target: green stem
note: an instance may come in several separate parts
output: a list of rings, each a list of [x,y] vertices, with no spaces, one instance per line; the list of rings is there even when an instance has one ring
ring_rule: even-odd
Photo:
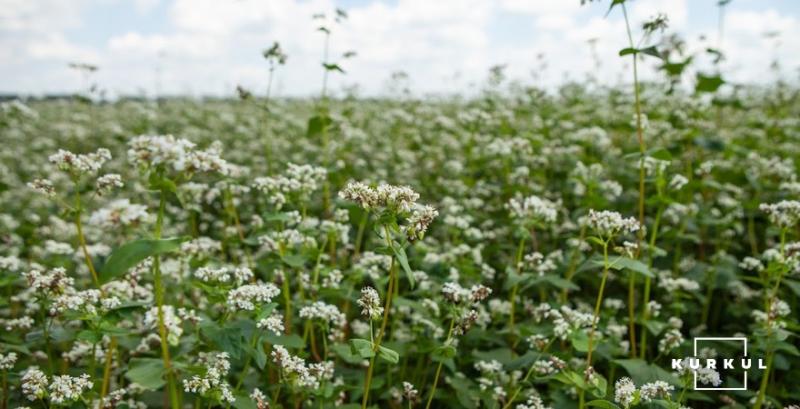
[[[360,250],[362,243],[364,235],[367,222],[369,217],[369,213],[365,212],[359,224],[355,243],[354,248],[354,257],[356,257],[360,254]]]
[[[389,314],[391,307],[392,298],[394,293],[395,275],[395,259],[393,256],[390,268],[389,280],[386,293],[386,299],[381,326],[377,337],[373,343],[373,355],[370,360],[365,383],[365,387],[362,400],[362,409],[366,409],[368,403],[370,390],[375,364],[375,356],[380,347],[382,339],[384,335],[389,318]],[[390,231],[388,225],[384,225],[384,229],[388,248],[393,247]]]
[[[75,225],[80,246],[87,266],[91,274],[94,283],[96,287],[100,287],[98,276],[90,256],[87,246],[84,234],[83,234],[81,217],[82,215],[82,204],[80,198],[80,193],[77,186],[77,181],[76,179],[75,204]]]
[[[591,367],[592,362],[593,346],[594,336],[599,315],[605,287],[609,271],[608,242],[606,241],[603,245],[603,249],[604,267],[600,287],[597,296],[593,316],[592,325],[590,331],[588,342],[587,367]]]
[[[431,405],[437,386],[443,364],[443,360],[440,360],[438,364],[434,379],[431,388],[428,399],[426,404],[425,409],[429,409]],[[455,316],[451,321],[450,326],[446,340],[444,345],[448,345],[451,340],[455,322]]]
[[[592,367],[592,360],[594,336],[604,292],[609,270],[608,247],[608,241],[603,242],[603,251],[604,265],[601,282],[596,301],[594,310],[592,323],[589,335],[588,341],[587,370]],[[584,405],[584,398],[585,390],[581,389],[579,396],[579,407],[583,409]]]
[[[5,409],[7,409],[8,403],[8,391],[7,374],[7,370],[2,371],[2,392],[3,390],[2,406],[0,406],[0,408]]]
[[[769,383],[770,373],[772,366],[774,355],[774,351],[770,350],[767,354],[766,362],[767,364],[767,368],[764,372],[760,385],[759,391],[757,397],[757,399],[753,407],[755,409],[761,409],[766,397],[766,390]]]
[[[785,265],[780,268],[778,277],[775,285],[771,293],[767,293],[765,305],[765,312],[767,316],[768,333],[766,339],[768,343],[767,358],[767,366],[764,372],[755,404],[753,409],[761,409],[766,397],[766,390],[768,385],[774,357],[774,349],[772,346],[772,338],[771,310],[774,302],[777,297],[781,282],[786,269]],[[785,248],[787,228],[782,228],[780,236],[780,249],[781,259],[785,259]]]
[[[515,284],[512,289],[509,300],[510,304],[510,313],[509,320],[510,332],[513,338],[513,333],[515,325],[515,303],[516,295],[518,291],[518,286],[519,285]],[[518,246],[517,252],[515,260],[515,266],[517,274],[520,274],[521,270],[521,264],[524,247],[525,240],[524,236],[520,240]]]
[[[107,393],[109,388],[110,380],[111,367],[113,359],[113,355],[116,348],[117,343],[117,339],[114,335],[111,339],[108,349],[106,352],[105,361],[102,384],[101,385],[100,400],[101,404],[103,400]]]
[[[648,248],[648,267],[651,268],[654,260],[654,250],[659,228],[661,218],[663,211],[663,207],[659,205],[654,221]],[[643,324],[646,324],[650,316],[649,306],[651,289],[651,277],[645,277],[645,282],[643,302],[643,314],[642,316]],[[648,335],[646,326],[643,325],[641,339],[640,358],[644,360],[647,349],[647,337]],[[659,188],[659,197],[661,193]],[[632,342],[636,339],[633,337]]]
[[[160,258],[157,254],[154,258],[153,265],[155,296],[157,305],[158,327],[161,347],[162,359],[164,363],[168,384],[170,401],[172,409],[180,409],[180,404],[178,398],[176,383],[171,363],[167,333],[164,318],[163,308],[164,302],[164,292],[162,278],[162,274],[160,268]],[[161,238],[164,214],[166,205],[166,193],[161,190],[160,197],[159,208],[154,236],[157,240]]]
[[[518,395],[522,391],[522,387],[520,384],[510,398],[503,407],[503,409],[509,409]],[[531,365],[531,366],[525,376],[520,383],[521,384],[527,382],[535,369],[535,365]],[[542,350],[542,352],[546,352],[548,350],[554,339],[551,339],[547,344]]]

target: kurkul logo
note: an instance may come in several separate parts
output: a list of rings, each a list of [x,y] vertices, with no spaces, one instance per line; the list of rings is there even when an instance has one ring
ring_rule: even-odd
[[[698,337],[694,339],[694,357],[682,359],[672,359],[672,370],[688,370],[693,372],[693,386],[694,390],[716,391],[739,391],[748,389],[748,370],[755,369],[763,370],[767,368],[762,357],[755,360],[748,357],[748,340],[744,337]],[[741,387],[721,387],[715,385],[711,387],[698,386],[698,372],[708,371],[711,370],[715,371],[724,370],[743,370]],[[742,344],[743,352],[743,357],[739,359],[733,358],[719,358],[721,359],[710,358],[702,359],[697,357],[700,355],[698,346],[699,342],[734,342]]]

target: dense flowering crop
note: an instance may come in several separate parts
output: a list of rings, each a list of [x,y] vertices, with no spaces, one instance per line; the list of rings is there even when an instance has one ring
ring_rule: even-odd
[[[708,100],[702,93],[664,92],[661,82],[640,87],[637,79],[632,93],[590,84],[570,84],[553,93],[499,81],[472,98],[414,99],[406,95],[388,99],[328,98],[324,87],[321,100],[261,100],[241,91],[242,100],[84,101],[5,101],[0,107],[0,293],[0,374],[3,380],[0,407],[174,408],[582,408],[797,408],[800,391],[792,381],[800,374],[798,302],[800,295],[800,106],[789,86],[745,87],[724,99]],[[749,391],[701,391],[693,386],[740,386],[729,373],[713,368],[690,369],[694,337],[747,337],[749,356],[764,358],[766,367],[749,371]],[[738,352],[729,344],[698,349],[698,358],[722,358]],[[272,71],[287,58],[277,43],[264,53]],[[637,56],[654,50],[629,48],[620,54]],[[662,29],[665,21],[655,20],[646,30]],[[325,73],[342,70],[330,62]]]

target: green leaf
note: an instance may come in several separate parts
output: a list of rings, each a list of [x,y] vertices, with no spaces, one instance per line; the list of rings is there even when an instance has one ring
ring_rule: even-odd
[[[695,88],[695,92],[709,92],[709,93],[717,91],[718,88],[725,83],[724,79],[719,75],[708,76],[698,73],[696,77],[697,81]]]
[[[414,279],[413,272],[410,267],[405,249],[401,246],[397,245],[393,245],[392,249],[395,255],[401,266],[405,272],[411,288],[413,289],[415,283]]]
[[[267,356],[263,349],[261,342],[257,342],[255,347],[248,345],[246,346],[246,350],[249,356],[251,356],[254,360],[259,369],[263,369],[265,367],[267,360]]]
[[[96,343],[100,342],[102,338],[102,334],[98,332],[90,330],[81,330],[77,335],[77,339],[91,343]]]
[[[606,396],[606,390],[608,385],[605,377],[599,374],[595,374],[591,385],[592,387],[591,392],[596,398],[601,398]]]
[[[665,161],[672,161],[672,156],[670,152],[666,149],[664,148],[655,148],[657,149],[652,149],[648,151],[649,156],[653,157],[653,158]]]
[[[655,276],[645,264],[637,260],[632,259],[627,257],[619,257],[610,261],[610,268],[620,271],[626,269],[633,271],[642,275],[646,277],[654,278]]]
[[[391,349],[384,346],[379,346],[378,352],[378,356],[383,359],[391,363],[396,364],[399,362],[399,354],[395,351]]]
[[[370,358],[374,356],[373,345],[370,341],[363,339],[356,338],[349,341],[351,347],[351,351],[356,355],[362,358]]]
[[[609,401],[603,400],[594,400],[586,403],[586,406],[595,407],[605,409],[619,409],[621,408],[617,405]]]
[[[640,359],[619,359],[614,361],[615,363],[621,366],[625,369],[636,384],[642,384],[662,380],[674,385],[679,385],[678,381],[673,374],[654,364],[649,364],[645,361]]]
[[[344,344],[338,343],[331,346],[332,351],[346,362],[352,365],[359,365],[364,361],[361,357],[356,354],[352,353],[352,348]]]
[[[605,16],[607,17],[615,6],[617,5],[624,4],[624,2],[627,0],[612,0],[612,1],[608,10],[607,11]]]
[[[325,130],[333,123],[330,117],[326,115],[323,116],[317,115],[310,118],[308,122],[306,136],[310,136],[309,137],[321,134]],[[288,221],[288,213],[286,213],[287,219]]]
[[[656,335],[660,334],[667,326],[667,324],[666,323],[651,319],[645,322],[644,325],[650,332],[651,334]]]
[[[304,266],[307,259],[303,255],[297,254],[290,254],[282,257],[282,261],[290,267],[299,268]]]
[[[251,399],[246,391],[242,391],[235,394],[235,400],[232,404],[234,408],[239,409],[257,409],[256,403]]]
[[[149,188],[152,190],[168,192],[175,194],[177,193],[177,187],[175,182],[166,177],[160,176],[154,172],[149,175]]]
[[[662,56],[658,51],[655,45],[647,47],[638,50],[640,53],[654,57],[661,59],[663,57]]]
[[[457,352],[456,348],[452,345],[443,345],[438,347],[433,350],[431,356],[434,361],[441,361],[453,358]]]
[[[584,379],[583,375],[571,370],[565,370],[557,374],[552,378],[554,379],[568,385],[576,386],[579,389],[586,389],[587,385]]]
[[[306,344],[300,336],[296,334],[286,335],[282,335],[278,336],[273,333],[268,331],[264,336],[264,339],[269,343],[273,345],[281,345],[288,348],[304,348]]]
[[[783,351],[794,356],[800,356],[800,350],[795,346],[791,344],[784,341],[781,341],[776,343],[776,350]]]
[[[631,47],[625,48],[619,51],[619,56],[634,55],[639,54],[639,53],[655,57],[661,59],[662,57],[655,46],[650,46],[643,48],[639,49]]]
[[[550,284],[555,287],[559,289],[564,289],[571,290],[575,291],[580,289],[580,287],[570,281],[563,278],[563,277],[552,275],[545,275],[536,281],[542,281]]]
[[[163,386],[166,382],[163,377],[165,370],[162,359],[153,358],[132,358],[128,365],[129,370],[125,373],[125,377],[132,382],[138,384],[146,389],[152,390],[156,390]]]
[[[337,71],[341,73],[345,73],[345,71],[337,64],[322,63],[323,67],[328,71]]]
[[[142,261],[149,257],[161,254],[172,252],[178,249],[183,242],[188,240],[190,237],[177,237],[165,239],[140,239],[129,242],[113,250],[103,266],[101,272],[101,281],[106,282],[113,278],[123,274]]]
[[[229,323],[224,326],[220,326],[212,322],[201,324],[200,329],[202,335],[214,346],[218,349],[223,351],[229,353],[232,358],[239,359],[248,344],[244,337],[242,328],[235,322]]]
[[[583,331],[575,331],[570,337],[572,345],[577,351],[582,352],[588,352],[588,335]]]

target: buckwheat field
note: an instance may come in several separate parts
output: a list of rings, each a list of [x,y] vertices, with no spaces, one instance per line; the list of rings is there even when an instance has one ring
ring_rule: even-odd
[[[498,66],[475,96],[420,98],[408,94],[372,99],[330,94],[327,78],[343,70],[326,52],[320,72],[324,83],[319,98],[287,99],[244,90],[229,99],[101,100],[92,87],[67,100],[7,100],[0,111],[0,328],[1,408],[488,408],[492,409],[597,408],[798,408],[800,367],[798,308],[800,293],[800,104],[798,88],[781,81],[759,86],[726,83],[723,72],[689,74],[689,88],[675,85],[691,62],[675,41],[661,35],[668,18],[629,22],[625,1],[614,0],[608,13],[621,14],[642,37],[619,38],[622,50],[606,63],[627,64],[628,79],[611,87],[585,80],[550,90],[506,80]],[[722,358],[742,358],[741,345],[723,341],[696,350],[693,340],[699,337],[741,337],[747,340],[748,373],[724,371]],[[292,54],[276,43],[263,52],[271,77]],[[658,64],[661,77],[645,82],[638,77],[642,64]],[[718,368],[689,368],[689,358],[718,358]],[[336,24],[319,27],[326,42],[335,40]],[[74,65],[90,77],[96,66]],[[586,4],[603,14],[610,4]]]

